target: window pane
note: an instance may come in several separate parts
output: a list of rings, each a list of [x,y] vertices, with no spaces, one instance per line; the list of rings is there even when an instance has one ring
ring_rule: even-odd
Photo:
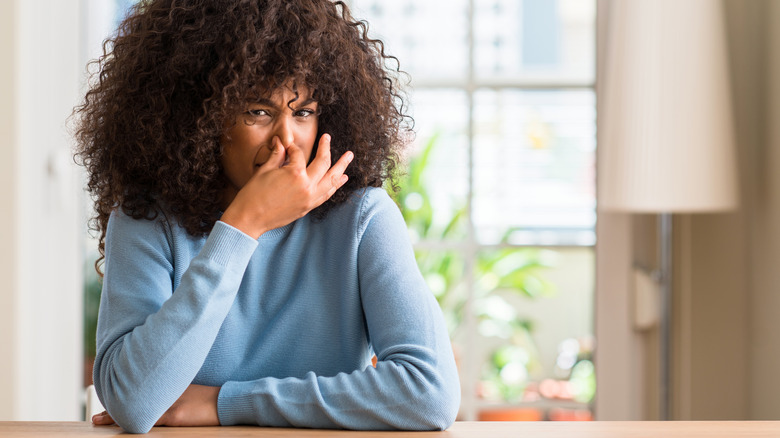
[[[592,248],[569,248],[556,251],[527,247],[498,250],[488,250],[478,253],[474,302],[479,340],[473,345],[475,354],[480,358],[481,379],[478,389],[478,396],[484,409],[494,404],[526,404],[542,408],[537,412],[543,420],[551,415],[544,406],[554,406],[586,411],[595,391],[595,377],[592,364],[593,334],[594,252]]]
[[[458,367],[462,369],[463,362],[469,359],[472,349],[469,343],[470,337],[467,328],[465,313],[470,286],[467,279],[466,256],[463,252],[456,250],[432,250],[419,248],[414,251],[417,263],[425,280],[440,306],[448,329]],[[460,378],[462,387],[474,387],[474,383],[465,379],[465,375],[461,373]]]
[[[564,81],[583,84],[592,84],[595,74],[595,0],[475,0],[475,70],[478,78],[497,80],[557,82]]]
[[[442,308],[446,323],[451,336],[455,337],[463,327],[464,317],[464,308],[466,301],[468,286],[465,282],[465,256],[459,251],[416,249],[415,254],[417,263],[426,282]]]
[[[416,137],[408,158],[408,164],[400,181],[399,201],[414,241],[463,240],[467,235],[466,201],[468,190],[468,150],[467,135],[468,101],[464,90],[418,90],[412,97],[411,112],[415,120]]]
[[[388,53],[398,57],[401,63],[401,69],[409,73],[414,81],[446,80],[464,80],[468,70],[467,13],[467,0],[396,0],[392,1],[372,0],[355,0],[351,3],[356,17],[367,20],[370,25],[369,35],[384,42]]]
[[[506,242],[517,244],[565,245],[591,245],[595,243],[595,98],[593,90],[541,91],[506,90],[498,91],[482,89],[475,94],[475,155],[473,216],[478,240],[482,243]]]

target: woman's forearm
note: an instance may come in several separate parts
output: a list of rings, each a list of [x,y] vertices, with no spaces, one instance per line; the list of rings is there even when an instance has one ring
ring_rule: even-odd
[[[167,267],[164,246],[150,242],[149,230],[140,230],[135,227],[150,225],[124,217],[115,229],[118,233],[107,241],[107,259],[98,335],[98,351],[95,363],[95,385],[102,402],[115,421],[126,430],[132,432],[147,432],[186,390],[203,364],[224,319],[232,305],[247,263],[256,246],[256,242],[234,229],[218,223],[198,256],[193,259],[176,291],[172,293],[171,274]]]

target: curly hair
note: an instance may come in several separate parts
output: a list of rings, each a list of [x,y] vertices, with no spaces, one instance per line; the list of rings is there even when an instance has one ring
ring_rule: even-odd
[[[354,152],[354,160],[347,169],[348,183],[311,214],[322,219],[332,207],[346,201],[354,190],[370,186],[379,187],[395,173],[401,149],[412,135],[412,119],[405,114],[405,100],[398,83],[399,71],[397,59],[385,54],[383,42],[367,37],[367,23],[353,19],[347,6],[341,1],[319,0],[149,0],[138,3],[119,27],[116,36],[104,42],[103,56],[89,64],[98,67],[83,103],[73,111],[77,119],[75,158],[89,171],[87,187],[96,205],[91,229],[100,232],[98,268],[104,256],[106,229],[111,212],[118,208],[131,217],[153,219],[159,214],[174,218],[191,235],[207,235],[219,217],[221,196],[226,183],[220,162],[222,147],[220,140],[226,125],[251,100],[289,82],[311,88],[320,108],[318,137],[326,132],[332,135],[333,162],[348,149]]]

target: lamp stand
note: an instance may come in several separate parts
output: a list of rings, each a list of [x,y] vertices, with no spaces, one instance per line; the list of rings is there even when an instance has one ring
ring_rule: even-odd
[[[659,351],[660,361],[659,384],[659,420],[671,420],[671,334],[672,310],[672,275],[673,217],[672,213],[660,213],[659,218],[660,260],[660,310]]]

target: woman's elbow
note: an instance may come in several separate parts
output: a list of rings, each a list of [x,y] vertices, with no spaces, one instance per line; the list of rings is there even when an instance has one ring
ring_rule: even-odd
[[[433,416],[435,420],[432,424],[436,430],[444,430],[450,427],[456,420],[460,406],[461,395],[459,385],[456,392],[445,392],[443,396],[439,398],[439,406]]]
[[[117,425],[121,427],[125,432],[133,434],[144,434],[150,432],[156,421],[148,419],[143,416],[135,415],[127,409],[121,408],[119,409],[107,409],[109,414]]]
[[[148,433],[156,423],[159,416],[151,410],[149,404],[142,401],[134,401],[112,396],[103,396],[104,407],[116,424],[122,428],[125,432],[135,434],[141,434]]]
[[[132,434],[145,434],[151,431],[151,430],[155,423],[145,423],[134,421],[122,424],[116,423],[126,432]]]
[[[427,392],[412,409],[418,414],[417,423],[410,429],[417,430],[444,430],[450,427],[456,419],[459,411],[460,406],[461,394],[459,382],[456,380],[447,385],[443,385],[433,390]]]

